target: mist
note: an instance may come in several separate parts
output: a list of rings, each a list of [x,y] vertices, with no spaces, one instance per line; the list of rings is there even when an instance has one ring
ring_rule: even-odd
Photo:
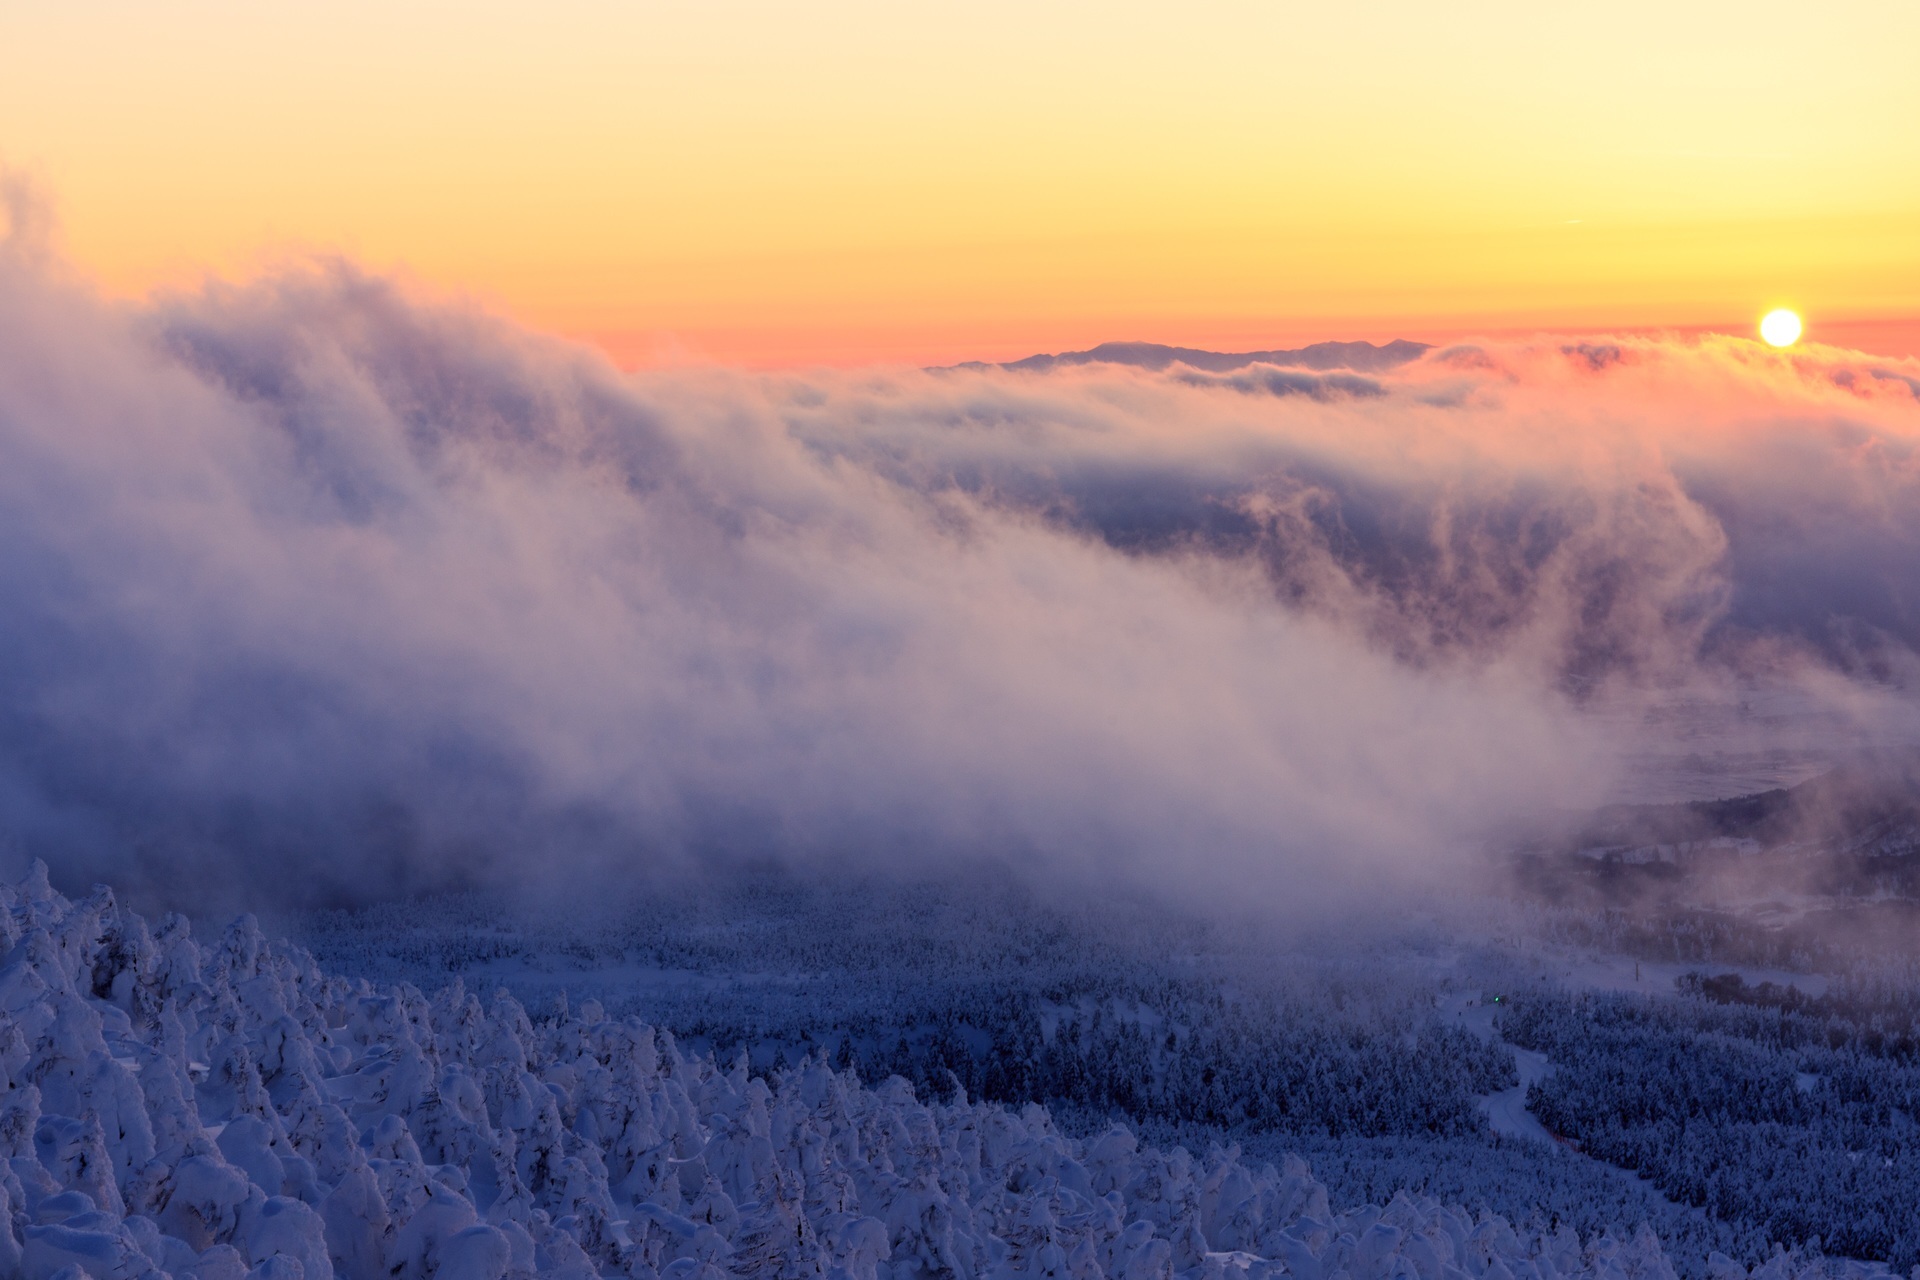
[[[1673,738],[1651,708],[1790,704],[1838,744],[1905,733],[1920,617],[1920,367],[1815,346],[1782,355],[1733,338],[1533,341],[1449,348],[1360,370],[1061,362],[1037,368],[753,375],[709,368],[623,375],[598,355],[337,262],[305,263],[132,306],[102,299],[21,215],[0,257],[0,834],[7,860],[43,856],[68,885],[103,879],[166,903],[311,906],[470,886],[604,897],[681,869],[748,861],[889,868],[1000,860],[1067,883],[1097,877],[1172,895],[1297,907],[1358,888],[1432,884],[1520,815],[1600,803]],[[1763,746],[1773,728],[1734,717],[1720,747]]]

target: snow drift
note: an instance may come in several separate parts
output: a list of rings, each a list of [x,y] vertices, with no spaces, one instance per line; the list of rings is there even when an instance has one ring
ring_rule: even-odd
[[[1894,708],[1920,638],[1920,369],[1821,348],[1780,355],[1739,340],[1538,342],[1442,350],[1364,370],[1059,362],[1045,371],[975,369],[752,377],[711,370],[624,377],[596,356],[332,264],[128,308],[98,300],[17,217],[0,266],[0,827],[16,864],[39,852],[76,883],[111,877],[138,895],[331,900],[469,883],[623,885],[641,868],[761,855],[895,861],[989,853],[1065,875],[1093,872],[1268,903],[1301,900],[1304,886],[1401,879],[1518,808],[1596,800],[1647,733],[1634,710],[1651,689],[1735,697],[1734,680],[1782,684],[1865,732]]]

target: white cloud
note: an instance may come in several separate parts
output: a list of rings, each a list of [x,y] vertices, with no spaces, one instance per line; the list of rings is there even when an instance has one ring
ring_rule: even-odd
[[[1639,743],[1635,708],[1651,690],[1724,688],[1733,671],[1791,683],[1856,720],[1882,705],[1920,638],[1919,406],[1906,383],[1841,352],[1778,357],[1737,342],[1620,341],[1604,354],[1547,342],[1441,353],[1369,378],[1379,393],[1269,394],[1258,368],[1218,377],[1092,364],[1040,373],[896,371],[800,378],[700,372],[625,378],[591,355],[458,310],[412,303],[382,281],[326,266],[124,312],[96,301],[40,256],[8,252],[0,275],[0,826],[21,853],[177,895],[196,882],[244,895],[378,893],[467,881],[566,881],[715,856],[1008,857],[1065,874],[1124,872],[1150,885],[1288,900],[1304,885],[1415,876],[1462,842],[1525,808],[1596,799]]]

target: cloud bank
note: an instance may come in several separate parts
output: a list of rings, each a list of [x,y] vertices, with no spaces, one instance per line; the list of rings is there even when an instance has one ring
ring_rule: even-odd
[[[594,355],[330,264],[128,308],[103,301],[19,231],[0,256],[0,837],[14,860],[41,854],[70,882],[109,877],[151,897],[293,903],[345,900],[466,884],[627,890],[661,869],[728,859],[839,859],[884,866],[967,856],[1284,904],[1312,885],[1405,880],[1518,812],[1600,799],[1641,740],[1649,698],[1771,681],[1859,723],[1901,714],[1920,625],[1920,369],[1817,348],[1782,356],[1738,340],[1526,343],[1433,351],[1366,369],[1056,361],[1052,366],[761,377],[706,370],[625,377]]]

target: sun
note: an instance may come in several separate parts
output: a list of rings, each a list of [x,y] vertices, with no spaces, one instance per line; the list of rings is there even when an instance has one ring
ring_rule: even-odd
[[[1803,329],[1801,318],[1793,311],[1786,309],[1776,309],[1765,315],[1759,323],[1759,331],[1764,340],[1773,346],[1783,348],[1793,345],[1801,336]]]

